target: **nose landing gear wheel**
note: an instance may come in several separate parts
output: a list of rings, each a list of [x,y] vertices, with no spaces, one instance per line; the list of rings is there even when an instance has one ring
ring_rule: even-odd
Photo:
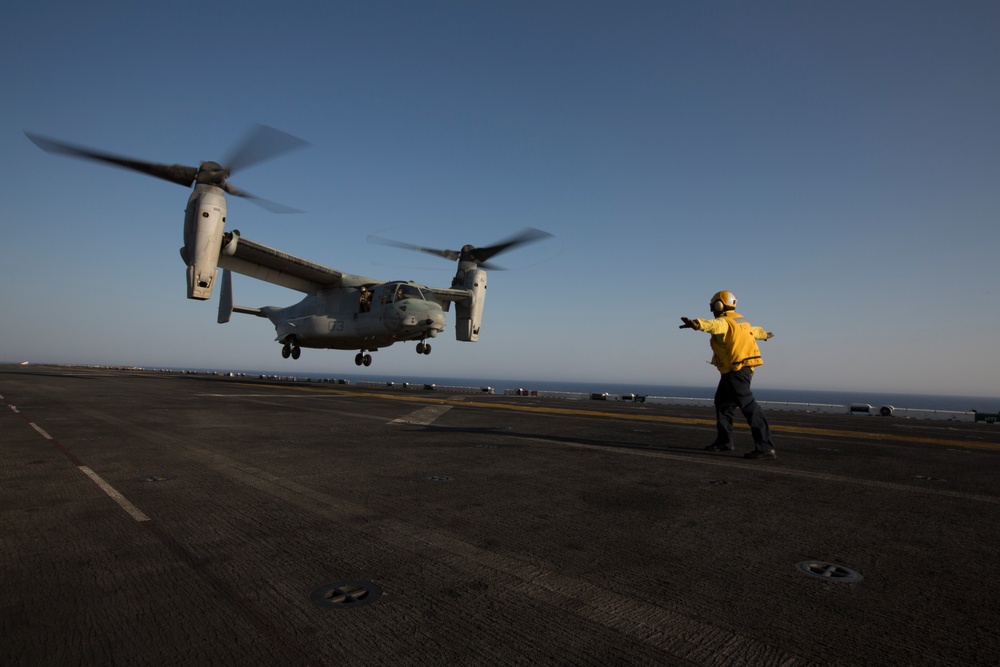
[[[431,351],[431,345],[428,343],[421,342],[417,344],[416,349],[417,354],[429,355]]]
[[[355,356],[355,362],[357,366],[363,366],[367,367],[371,365],[372,361],[371,355],[363,352],[360,353]]]

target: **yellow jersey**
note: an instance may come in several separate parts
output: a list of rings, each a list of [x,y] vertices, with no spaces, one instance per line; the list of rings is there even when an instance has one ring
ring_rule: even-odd
[[[710,320],[702,319],[693,320],[694,328],[711,334],[711,346],[713,353],[712,363],[722,374],[740,370],[745,367],[754,367],[762,365],[763,361],[756,340],[767,340],[767,333],[763,328],[753,326],[741,315],[733,311],[727,311],[718,317]]]

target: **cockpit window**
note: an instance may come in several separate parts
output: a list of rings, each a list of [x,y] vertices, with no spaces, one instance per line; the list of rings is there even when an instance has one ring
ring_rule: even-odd
[[[400,283],[395,286],[394,295],[394,301],[399,301],[407,299],[426,300],[420,289],[413,285]]]

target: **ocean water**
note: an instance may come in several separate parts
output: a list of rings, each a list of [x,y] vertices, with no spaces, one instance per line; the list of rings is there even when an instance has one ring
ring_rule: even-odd
[[[640,395],[697,398],[713,398],[716,386],[655,385],[597,381],[577,382],[475,378],[408,377],[373,374],[314,374],[300,373],[295,375],[300,379],[343,379],[351,382],[364,381],[422,384],[435,384],[441,386],[492,387],[498,394],[507,389],[515,389],[583,393],[635,394]],[[876,407],[889,406],[896,408],[960,411],[1000,412],[1000,397],[914,394],[903,392],[883,393],[863,391],[833,391],[802,389],[778,389],[754,386],[754,396],[761,401],[791,402],[840,405],[869,404]]]

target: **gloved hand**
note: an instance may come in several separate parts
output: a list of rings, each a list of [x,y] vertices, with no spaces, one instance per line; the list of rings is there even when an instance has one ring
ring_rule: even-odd
[[[682,329],[686,328],[697,329],[694,323],[691,319],[684,317],[679,318],[685,323],[678,327]]]

